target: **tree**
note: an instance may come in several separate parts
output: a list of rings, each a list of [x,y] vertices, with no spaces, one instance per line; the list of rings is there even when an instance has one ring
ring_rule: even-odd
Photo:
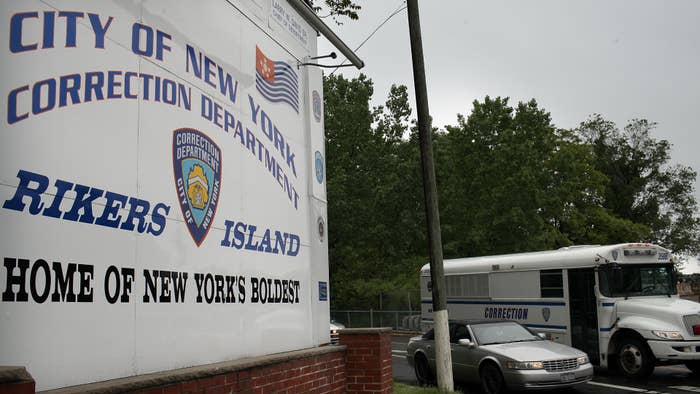
[[[335,306],[340,301],[352,298],[363,292],[352,285],[357,263],[362,263],[361,251],[366,250],[362,236],[366,224],[371,216],[371,212],[362,205],[362,198],[369,198],[371,191],[363,181],[370,166],[367,157],[370,148],[371,126],[375,117],[369,106],[369,101],[373,93],[373,83],[363,75],[353,80],[348,80],[340,75],[333,75],[324,78],[324,96],[327,172],[329,255],[330,273],[332,297],[331,301]]]
[[[444,244],[446,256],[457,257],[551,249],[576,244],[609,241],[617,234],[634,235],[648,232],[646,228],[616,217],[602,204],[607,178],[594,166],[595,158],[592,150],[570,131],[555,129],[548,112],[540,108],[534,99],[511,108],[507,98],[491,98],[487,96],[482,103],[475,100],[470,117],[458,116],[458,126],[448,126],[446,135],[438,139],[439,175]]]
[[[342,24],[338,19],[340,16],[349,18],[351,20],[358,20],[359,18],[358,12],[362,7],[350,0],[324,0],[325,9],[320,6],[313,6],[314,11],[318,13],[326,11],[326,14],[320,16],[321,18],[332,17],[336,24],[340,25]]]
[[[595,167],[596,160],[591,147],[583,143],[579,137],[569,130],[557,130],[562,139],[557,149],[557,153],[550,167],[554,174],[552,190],[556,190],[556,198],[550,206],[552,214],[552,224],[566,240],[556,246],[590,244],[610,244],[628,241],[632,239],[640,239],[648,234],[649,230],[646,226],[616,216],[604,204],[605,189],[609,182],[608,178]]]
[[[363,75],[353,80],[348,80],[341,76],[330,75],[324,79],[325,123],[327,143],[329,243],[331,287],[333,308],[356,307],[375,308],[379,295],[416,282],[417,259],[413,254],[416,249],[415,237],[425,237],[417,228],[421,222],[422,208],[419,191],[412,185],[413,173],[418,171],[418,161],[411,162],[413,153],[402,138],[408,127],[410,111],[406,86],[392,86],[386,106],[371,109],[369,103],[373,90],[372,82]]]
[[[696,174],[685,166],[669,166],[669,142],[650,137],[655,124],[644,120],[633,120],[623,131],[596,115],[574,130],[556,129],[549,113],[532,100],[511,106],[507,98],[487,98],[474,102],[470,116],[458,115],[457,124],[433,132],[444,251],[447,258],[553,249],[576,244],[608,244],[632,241],[651,241],[687,254],[700,252],[700,225],[691,189]],[[415,127],[411,128],[411,113],[406,86],[392,86],[385,105],[371,109],[373,83],[365,75],[349,80],[338,74],[324,78],[328,205],[331,302],[334,309],[379,307],[383,295],[399,289],[417,289],[419,267],[428,263],[419,150]]]
[[[632,119],[621,132],[613,122],[607,121],[599,115],[593,115],[576,130],[586,144],[592,147],[596,157],[596,168],[607,176],[609,181],[605,191],[605,205],[618,217],[649,227],[648,235],[640,240],[657,243],[670,248],[677,253],[696,254],[700,249],[700,218],[696,217],[697,203],[692,194],[696,173],[685,165],[670,165],[670,143],[665,140],[658,140],[652,137],[652,131],[657,127],[656,123],[643,119]]]

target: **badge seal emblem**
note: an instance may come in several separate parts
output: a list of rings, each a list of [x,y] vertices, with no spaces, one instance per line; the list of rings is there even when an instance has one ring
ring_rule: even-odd
[[[323,156],[319,151],[315,151],[315,171],[316,179],[319,184],[322,184],[324,179],[324,163]]]
[[[175,184],[177,194],[184,221],[195,244],[199,247],[206,237],[212,226],[218,203],[221,186],[221,151],[218,145],[204,133],[192,128],[182,128],[173,131],[172,153]]]
[[[544,308],[542,308],[542,315],[546,323],[547,321],[548,323],[551,313],[551,312],[550,308],[546,307]]]
[[[312,93],[312,105],[314,117],[316,122],[320,122],[322,117],[322,101],[320,95],[318,91],[314,90]]]

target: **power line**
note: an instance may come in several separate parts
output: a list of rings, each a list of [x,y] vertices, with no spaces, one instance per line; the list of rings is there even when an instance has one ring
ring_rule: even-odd
[[[358,51],[370,38],[372,38],[377,31],[393,17],[399,13],[407,8],[405,0],[399,4],[396,10],[386,17],[384,21],[380,24],[369,34],[367,38],[364,39],[354,51]],[[339,68],[346,63],[346,59],[328,75],[332,75]]]

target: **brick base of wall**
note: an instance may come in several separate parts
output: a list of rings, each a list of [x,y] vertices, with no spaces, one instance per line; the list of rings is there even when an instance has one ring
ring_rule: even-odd
[[[341,329],[339,346],[329,346],[206,365],[142,375],[64,388],[42,392],[46,394],[126,393],[155,394],[301,393],[391,393],[393,383],[391,361],[391,328],[374,329]],[[35,394],[35,382],[23,367],[0,367],[0,394]]]
[[[35,382],[34,380],[24,367],[2,366],[0,369],[0,394],[35,394]]]
[[[63,388],[44,392],[44,394],[127,393],[150,394],[210,394],[243,393],[345,393],[345,347],[337,346],[322,347],[194,367],[143,375]]]
[[[339,344],[347,346],[346,372],[347,393],[393,393],[393,378],[391,344],[391,328],[379,328],[377,329],[344,329],[339,331]]]

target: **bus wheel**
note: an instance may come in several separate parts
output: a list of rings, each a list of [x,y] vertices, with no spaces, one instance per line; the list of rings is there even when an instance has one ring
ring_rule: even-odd
[[[428,386],[433,384],[434,378],[427,361],[426,357],[423,354],[419,353],[415,355],[414,367],[414,371],[418,382],[420,386]]]
[[[505,392],[505,384],[503,376],[501,372],[497,366],[490,362],[486,362],[482,367],[480,372],[480,376],[483,390],[485,394],[497,394]]]
[[[617,359],[619,370],[626,377],[634,378],[647,377],[653,372],[654,366],[653,356],[644,342],[634,338],[626,337],[620,341],[617,352]]]
[[[687,361],[685,362],[685,366],[696,375],[700,375],[700,361],[694,360],[692,361]]]

